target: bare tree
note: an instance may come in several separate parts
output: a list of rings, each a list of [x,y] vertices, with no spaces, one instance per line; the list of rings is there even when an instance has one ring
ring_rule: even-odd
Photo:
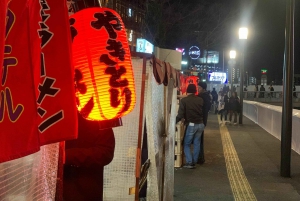
[[[223,42],[229,41],[225,39],[229,34],[232,23],[239,14],[238,10],[227,1],[209,0],[200,0],[196,2],[187,0],[183,1],[169,0],[149,0],[146,9],[145,23],[143,25],[144,34],[147,39],[154,43],[154,45],[161,47],[168,47],[180,44],[184,45],[188,45],[194,42],[197,42],[208,48],[219,46],[223,46]]]

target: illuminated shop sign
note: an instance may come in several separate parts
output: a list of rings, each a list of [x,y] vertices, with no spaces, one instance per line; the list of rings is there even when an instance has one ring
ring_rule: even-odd
[[[263,74],[267,74],[267,69],[261,69],[261,73]]]
[[[226,73],[216,72],[212,72],[214,73],[210,73],[209,76],[209,81],[220,82],[225,83],[227,78],[227,77]]]
[[[199,58],[200,56],[200,50],[197,46],[194,46],[190,47],[189,52],[189,56],[192,58],[190,59],[194,59],[194,60]]]
[[[176,48],[176,52],[177,51],[182,53],[182,55],[185,55],[185,49],[183,48]]]
[[[137,39],[136,52],[148,53],[151,54],[154,52],[154,48],[153,44],[152,44],[146,40],[144,39],[139,38]]]
[[[219,52],[217,51],[207,51],[207,63],[215,63],[213,64],[219,63]]]

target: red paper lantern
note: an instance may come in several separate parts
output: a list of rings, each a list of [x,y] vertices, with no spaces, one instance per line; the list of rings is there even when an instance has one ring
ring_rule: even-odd
[[[189,84],[195,84],[197,88],[198,85],[199,77],[195,76],[189,76],[188,78],[187,76],[186,82],[186,86],[187,88]],[[198,91],[197,90],[196,95],[198,95]]]
[[[128,42],[124,25],[119,15],[113,10],[105,8],[89,8],[80,11],[70,16],[70,21],[73,45],[72,44],[75,72],[75,78],[77,90],[76,95],[78,103],[78,109],[82,116],[90,120],[103,121],[120,118],[133,110],[136,101],[134,79]]]

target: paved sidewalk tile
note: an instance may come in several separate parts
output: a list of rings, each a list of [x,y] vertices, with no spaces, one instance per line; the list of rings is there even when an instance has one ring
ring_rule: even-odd
[[[235,185],[239,184],[239,177],[233,174],[238,172],[239,166],[242,170],[240,174],[244,174],[248,187],[255,196],[253,200],[280,201],[278,200],[293,201],[300,201],[300,156],[296,153],[292,151],[292,159],[291,168],[292,178],[286,178],[280,177],[280,145],[280,141],[268,133],[250,120],[244,117],[244,125],[219,125],[217,115],[210,114],[208,124],[205,130],[204,139],[205,158],[206,162],[202,165],[197,165],[195,169],[191,169],[175,168],[175,178],[174,201],[207,201],[222,200],[226,201],[237,200],[246,200],[241,198],[237,199],[237,189],[233,191],[231,185],[235,188],[233,184],[235,179]],[[227,148],[227,169],[223,148],[225,141],[229,139],[232,147]],[[228,150],[237,152],[237,157],[231,160],[231,156],[228,156]],[[221,136],[220,127],[222,132],[228,131],[227,138],[223,138],[223,145]],[[229,166],[229,163],[238,165]],[[238,169],[235,172],[234,168]],[[231,178],[231,183],[228,179]]]

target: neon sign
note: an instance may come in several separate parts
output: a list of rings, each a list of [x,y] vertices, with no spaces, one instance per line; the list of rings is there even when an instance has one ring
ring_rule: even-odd
[[[194,59],[194,60],[199,58],[200,56],[200,50],[197,46],[194,46],[190,47],[189,52],[189,56],[192,58],[190,59]]]

